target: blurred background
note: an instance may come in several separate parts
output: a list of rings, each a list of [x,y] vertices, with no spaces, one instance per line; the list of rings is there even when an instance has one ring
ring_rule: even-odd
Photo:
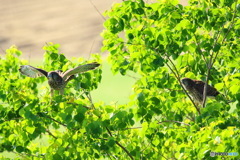
[[[102,43],[102,39],[100,35],[103,29],[104,18],[100,14],[111,7],[115,3],[123,1],[121,0],[60,0],[56,1],[46,0],[0,0],[0,23],[1,21],[0,30],[0,55],[4,55],[6,49],[7,49],[12,45],[16,45],[23,53],[22,58],[28,60],[30,65],[38,66],[42,63],[44,51],[41,49],[47,42],[51,42],[60,44],[60,51],[65,54],[67,58],[71,59],[71,57],[83,57],[88,58],[91,53],[100,53]],[[125,104],[128,100],[129,94],[131,96],[132,86],[136,80],[130,77],[118,75],[113,76],[109,66],[106,61],[102,63],[103,69],[102,81],[99,85],[99,88],[92,93],[94,101],[103,101],[106,103],[112,103]],[[158,0],[146,0],[144,1],[150,3],[155,2]],[[187,4],[186,0],[182,0],[181,4],[185,5]]]
[[[56,1],[42,0],[0,0],[0,19],[1,23],[0,28],[0,44],[1,54],[4,54],[4,51],[12,45],[16,45],[23,53],[23,58],[34,59],[42,58],[44,52],[42,49],[46,42],[60,43],[61,47],[61,51],[66,54],[68,58],[74,56],[78,57],[81,56],[87,56],[91,53],[99,53],[102,39],[100,35],[103,29],[103,24],[104,20],[98,12],[102,13],[106,10],[111,8],[112,4],[117,2],[121,2],[121,0],[69,0],[71,1],[61,0]]]

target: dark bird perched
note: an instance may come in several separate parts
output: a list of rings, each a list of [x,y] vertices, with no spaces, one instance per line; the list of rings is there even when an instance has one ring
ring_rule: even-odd
[[[203,100],[203,95],[205,82],[198,80],[193,80],[189,78],[183,78],[181,81],[184,87],[189,93],[189,94],[193,99],[193,100],[199,104],[202,104]],[[220,94],[215,88],[209,85],[207,85],[207,91],[206,96],[209,97],[215,97],[219,94]]]
[[[53,71],[48,72],[42,69],[33,67],[33,66],[28,65],[24,65],[20,67],[19,71],[24,75],[34,78],[44,76],[48,78],[48,84],[50,85],[51,89],[51,96],[53,96],[54,90],[59,90],[61,95],[63,95],[65,86],[68,85],[66,84],[76,76],[73,75],[91,70],[92,70],[101,65],[95,62],[89,64],[81,65],[75,68],[67,70],[66,72],[62,72],[61,70]]]

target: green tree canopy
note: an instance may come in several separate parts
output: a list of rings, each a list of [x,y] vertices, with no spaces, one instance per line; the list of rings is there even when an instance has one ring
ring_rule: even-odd
[[[188,6],[182,6],[176,1],[159,1],[155,3],[147,3],[142,0],[126,0],[113,6],[110,10],[105,13],[108,18],[104,23],[105,29],[102,34],[104,39],[102,50],[110,52],[108,59],[112,66],[112,72],[126,75],[131,71],[137,73],[137,80],[133,87],[134,92],[129,99],[129,103],[122,105],[106,105],[102,102],[93,103],[90,92],[97,87],[101,79],[101,69],[96,70],[79,75],[76,81],[70,83],[65,96],[57,95],[51,101],[45,84],[40,86],[38,82],[44,82],[43,78],[33,79],[21,76],[18,71],[19,66],[28,62],[19,60],[20,51],[13,47],[7,50],[5,56],[0,58],[0,97],[0,138],[0,151],[14,152],[27,159],[37,159],[41,158],[48,159],[221,159],[221,156],[210,157],[210,152],[240,152],[240,67],[240,0],[219,0],[215,1],[191,0]],[[181,85],[180,79],[185,77],[202,80],[216,88],[221,94],[215,99],[205,99],[202,106],[197,106]],[[59,45],[49,44],[44,47],[45,52],[43,68],[47,70],[66,69],[79,65],[70,61],[62,54],[58,50]],[[101,61],[99,56],[93,55],[91,61]],[[84,59],[78,59],[78,63],[84,63]],[[224,158],[235,159],[237,155]]]

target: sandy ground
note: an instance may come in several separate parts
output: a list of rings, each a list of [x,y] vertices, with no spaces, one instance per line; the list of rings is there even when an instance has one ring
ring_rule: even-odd
[[[42,49],[46,42],[60,43],[61,47],[61,52],[66,54],[69,57],[73,56],[77,57],[82,56],[88,57],[89,53],[99,53],[102,43],[101,44],[102,39],[100,35],[103,29],[103,24],[104,20],[95,8],[95,7],[102,13],[106,10],[111,8],[112,4],[118,2],[122,0],[59,0],[55,1],[47,0],[0,0],[0,23],[1,21],[0,30],[0,54],[4,54],[4,51],[12,45],[16,45],[23,53],[23,57],[29,59],[36,59],[43,58],[44,51]]]

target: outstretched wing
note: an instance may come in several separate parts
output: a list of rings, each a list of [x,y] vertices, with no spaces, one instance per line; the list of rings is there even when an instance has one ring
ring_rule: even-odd
[[[204,89],[204,87],[205,83],[203,81],[195,80],[194,80],[195,83],[194,88],[202,95],[203,95]],[[207,96],[217,96],[219,93],[215,88],[209,85],[207,87]]]
[[[95,69],[97,67],[101,64],[95,62],[93,63],[91,63],[83,65],[77,67],[66,71],[63,75],[63,79],[65,80],[70,76],[75,74],[84,72]]]
[[[24,75],[29,76],[27,77],[37,78],[35,77],[46,76],[47,78],[48,72],[42,69],[36,68],[32,66],[28,65],[23,65],[22,67],[21,65],[19,71]]]

